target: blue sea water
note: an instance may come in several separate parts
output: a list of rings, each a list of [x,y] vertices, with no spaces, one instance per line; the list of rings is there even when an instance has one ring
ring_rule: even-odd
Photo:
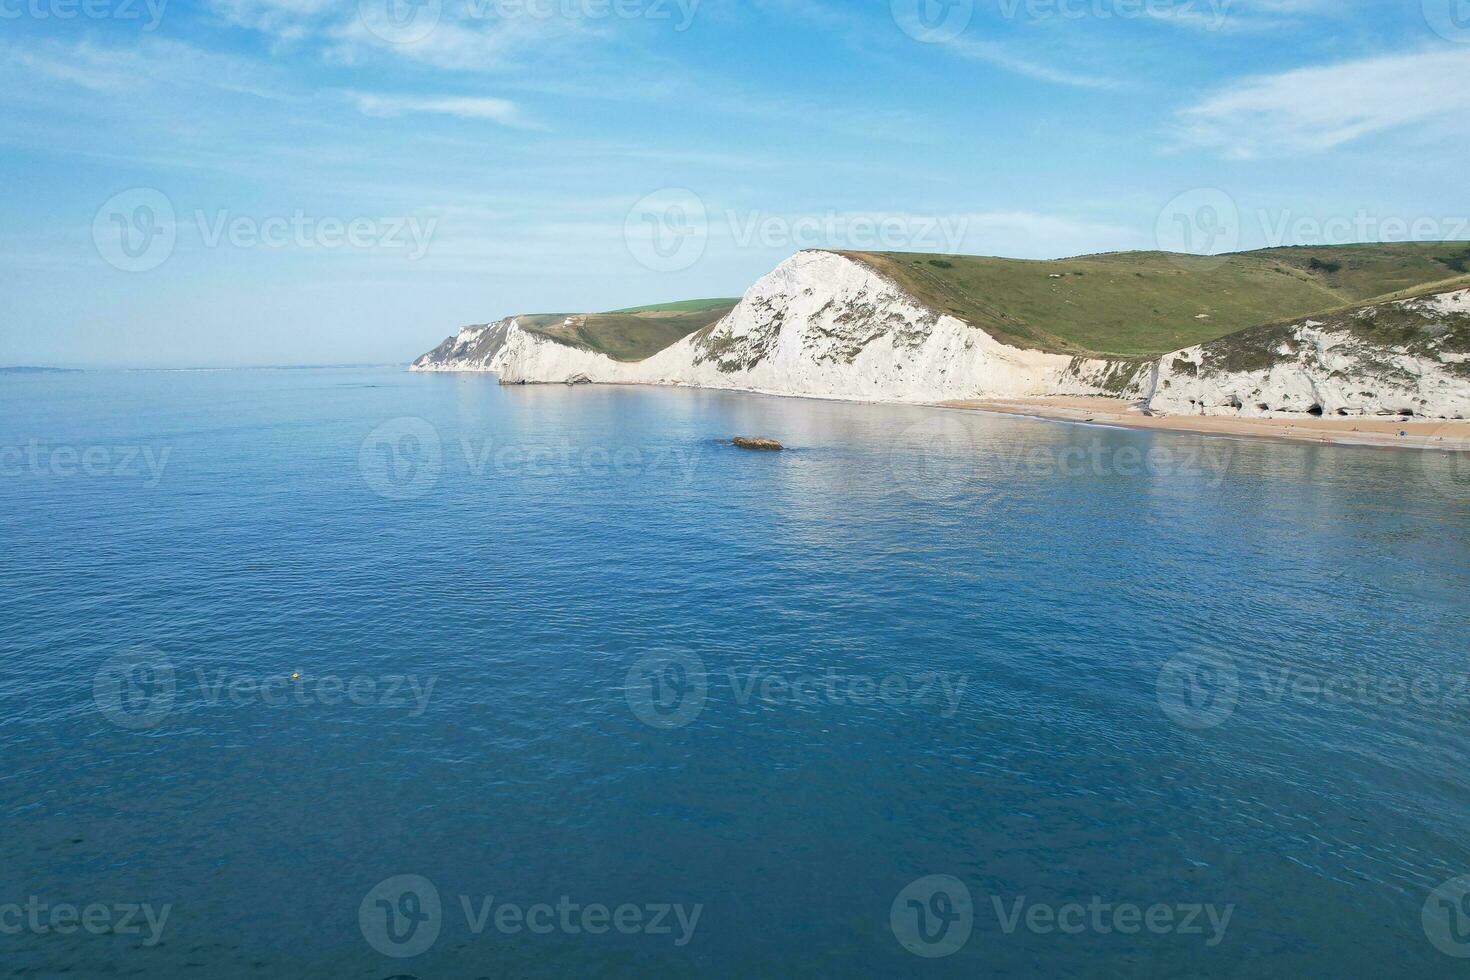
[[[493,378],[335,369],[4,376],[0,387],[0,975],[185,977],[814,976],[1427,976],[1470,971],[1470,824],[1470,466],[1447,455],[1145,433],[917,408],[643,388],[500,388]],[[723,442],[735,434],[775,436],[791,451],[752,454]]]

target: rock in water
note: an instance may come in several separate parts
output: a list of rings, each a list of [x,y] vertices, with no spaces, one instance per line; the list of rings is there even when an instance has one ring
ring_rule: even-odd
[[[755,437],[734,437],[733,444],[738,447],[745,449],[768,451],[784,451],[784,446],[775,440]]]

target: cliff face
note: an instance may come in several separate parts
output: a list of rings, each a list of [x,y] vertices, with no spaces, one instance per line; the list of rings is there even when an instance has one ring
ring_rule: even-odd
[[[662,375],[685,383],[780,393],[895,401],[925,401],[995,395],[1020,397],[1055,391],[1066,379],[1081,385],[1086,371],[1069,356],[1011,347],[959,319],[927,307],[866,265],[830,251],[798,253],[754,285],[730,316],[650,360]]]
[[[594,382],[665,384],[762,391],[770,393],[894,401],[926,401],[977,397],[1085,393],[1138,393],[1136,363],[1085,359],[1011,347],[959,319],[929,309],[865,265],[836,253],[800,252],[755,284],[730,314],[647,359],[633,363],[617,362],[598,352],[510,327],[495,367],[504,383],[556,383],[585,378]],[[452,362],[438,353],[425,356],[436,364]]]
[[[731,313],[641,361],[621,361],[568,337],[551,335],[533,318],[514,318],[464,330],[412,365],[418,371],[493,371],[507,384],[577,382],[682,385],[820,397],[909,402],[1064,395],[1096,395],[1143,400],[1154,413],[1266,415],[1280,413],[1403,415],[1437,418],[1470,418],[1470,289],[1451,290],[1301,321],[1248,330],[1152,360],[1078,357],[1006,345],[980,328],[926,305],[872,266],[837,253],[811,250],[793,256],[751,287]]]
[[[1458,289],[1245,332],[1162,357],[1148,401],[1150,409],[1165,414],[1268,416],[1278,414],[1414,416],[1447,419],[1470,418],[1470,289]]]
[[[499,371],[501,366],[500,359],[509,331],[517,324],[514,317],[491,324],[465,327],[438,347],[416,360],[410,368],[414,371]]]

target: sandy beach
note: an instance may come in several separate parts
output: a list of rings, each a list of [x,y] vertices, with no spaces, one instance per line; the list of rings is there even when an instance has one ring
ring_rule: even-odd
[[[1381,417],[1255,418],[1212,416],[1146,416],[1132,401],[1095,397],[1048,397],[998,400],[947,401],[938,403],[941,407],[1033,417],[1065,421],[1232,436],[1263,437],[1326,444],[1358,445],[1470,452],[1470,421],[1419,420],[1407,421]]]

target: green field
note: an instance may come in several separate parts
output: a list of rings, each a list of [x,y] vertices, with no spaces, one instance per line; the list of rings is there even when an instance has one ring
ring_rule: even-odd
[[[718,298],[712,299],[691,300],[611,311],[612,314],[627,314],[681,312],[697,312],[718,309],[728,310],[738,303],[738,298]]]
[[[563,343],[589,348],[621,361],[637,361],[648,357],[690,334],[714,323],[730,311],[738,301],[734,299],[688,301],[638,309],[596,314],[564,314],[527,316],[519,318],[523,328]]]
[[[1470,271],[1470,249],[1465,242],[1279,248],[1205,258],[1158,252],[1111,253],[1048,261],[902,253],[843,253],[885,274],[929,306],[960,318],[1015,346],[1065,353],[1133,357],[1156,356],[1263,324],[1349,307],[1388,294],[1450,279]]]

